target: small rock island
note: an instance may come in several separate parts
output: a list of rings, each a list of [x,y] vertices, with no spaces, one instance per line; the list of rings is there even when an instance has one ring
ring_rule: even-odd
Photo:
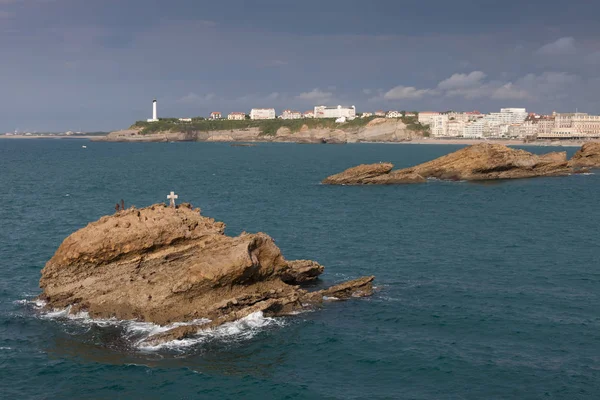
[[[444,180],[458,180],[475,181],[528,178],[546,176],[564,176],[577,172],[581,172],[580,167],[589,167],[600,166],[600,143],[587,143],[569,162],[566,152],[554,152],[541,155],[536,155],[521,149],[515,149],[499,144],[482,143],[466,147],[457,151],[425,163],[409,168],[394,171],[391,163],[383,163],[357,166],[329,177],[322,181],[323,184],[340,185],[397,184],[420,183],[425,182],[429,178]]]
[[[266,316],[282,316],[322,303],[324,298],[344,299],[367,296],[373,293],[373,276],[364,277],[322,290],[308,291],[300,285],[316,280],[325,268],[316,262],[307,260],[286,261],[271,237],[263,233],[252,234],[244,233],[234,238],[224,234],[225,224],[201,215],[200,210],[186,203],[174,208],[159,204],[140,209],[132,208],[99,219],[67,237],[43,269],[39,286],[44,290],[40,297],[49,309],[70,307],[70,313],[85,311],[93,318],[111,318],[151,322],[161,325],[207,319],[211,322],[193,323],[176,327],[146,340],[151,345],[193,336],[200,330],[214,327],[260,311]]]

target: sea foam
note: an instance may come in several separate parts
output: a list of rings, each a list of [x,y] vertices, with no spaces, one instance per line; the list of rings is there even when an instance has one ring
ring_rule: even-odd
[[[178,350],[189,348],[202,343],[214,340],[220,340],[226,342],[236,342],[250,339],[267,327],[276,326],[283,326],[285,323],[283,319],[277,318],[265,317],[262,312],[256,312],[236,321],[230,322],[214,328],[199,331],[194,337],[180,340],[175,340],[156,345],[148,345],[143,343],[145,339],[139,341],[137,347],[142,350],[147,351],[155,351],[163,349]]]
[[[167,325],[160,325],[149,322],[144,322],[129,320],[119,320],[115,318],[105,319],[93,318],[86,312],[71,313],[71,306],[62,309],[44,310],[45,302],[41,300],[29,300],[25,299],[16,301],[13,303],[27,306],[36,311],[38,319],[60,321],[81,326],[96,326],[101,328],[114,327],[122,329],[122,336],[136,348],[145,352],[150,352],[162,350],[174,350],[181,351],[206,342],[216,340],[227,342],[248,340],[266,328],[273,326],[283,326],[286,322],[281,318],[265,317],[262,312],[256,312],[238,320],[213,328],[202,330],[201,325],[212,322],[208,319],[200,319],[184,322],[178,322]],[[190,325],[199,325],[199,331],[194,337],[179,340],[175,340],[155,345],[145,344],[146,340],[174,328]]]

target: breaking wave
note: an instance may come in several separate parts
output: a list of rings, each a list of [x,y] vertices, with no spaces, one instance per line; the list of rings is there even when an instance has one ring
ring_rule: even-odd
[[[228,342],[238,342],[250,339],[267,328],[284,326],[286,323],[284,318],[277,318],[265,317],[262,312],[256,312],[238,320],[204,330],[200,329],[202,325],[211,322],[209,319],[198,319],[186,322],[178,322],[163,326],[153,323],[128,320],[119,320],[115,318],[105,319],[91,318],[87,312],[71,313],[71,306],[63,309],[44,310],[45,302],[41,300],[17,300],[15,304],[23,305],[36,312],[37,317],[44,320],[50,320],[86,328],[98,327],[118,329],[122,338],[126,340],[134,349],[145,352],[151,352],[163,350],[169,350],[182,351],[204,343],[217,341]],[[175,340],[155,345],[146,344],[146,340],[174,328],[189,325],[200,325],[198,333],[192,337],[180,340]]]
[[[200,330],[196,336],[185,339],[172,341],[153,346],[138,342],[138,348],[147,351],[155,351],[163,349],[179,350],[187,348],[210,341],[219,340],[226,342],[237,341],[241,341],[250,339],[262,331],[267,327],[274,326],[281,326],[285,325],[284,319],[278,318],[265,317],[262,312],[255,312],[243,318],[233,322],[226,323],[220,326],[210,329],[204,330]]]

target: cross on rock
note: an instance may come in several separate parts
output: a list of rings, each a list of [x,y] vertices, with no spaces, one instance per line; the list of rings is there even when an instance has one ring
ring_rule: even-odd
[[[170,200],[170,205],[171,207],[175,207],[175,200],[178,199],[178,195],[177,195],[172,191],[171,190],[170,195],[167,196],[167,199]]]

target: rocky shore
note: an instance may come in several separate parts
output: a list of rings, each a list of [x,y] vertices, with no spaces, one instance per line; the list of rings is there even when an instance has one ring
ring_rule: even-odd
[[[297,132],[292,132],[289,128],[283,127],[277,130],[276,135],[268,135],[262,134],[260,128],[252,128],[232,130],[220,130],[185,133],[181,132],[164,132],[152,134],[143,134],[141,129],[130,129],[111,132],[108,136],[91,139],[95,141],[122,142],[159,142],[182,141],[211,142],[268,142],[321,143],[339,144],[344,143],[371,142],[403,142],[422,137],[419,133],[410,130],[401,120],[381,118],[377,118],[362,127],[346,127],[341,123],[337,129],[325,128],[309,128],[306,124]]]
[[[93,318],[111,318],[149,322],[164,325],[180,322],[188,323],[147,339],[147,344],[152,345],[192,336],[200,331],[242,318],[256,312],[261,312],[266,316],[281,316],[318,305],[326,298],[346,299],[371,295],[373,277],[364,277],[319,291],[308,291],[300,286],[317,279],[324,269],[319,263],[307,260],[286,261],[271,237],[263,233],[252,234],[244,233],[234,238],[224,234],[225,224],[200,215],[200,210],[185,204],[175,208],[158,204],[146,208],[125,210],[91,223],[67,237],[43,269],[40,286],[43,290],[40,299],[46,302],[46,309],[60,309],[69,307],[71,313],[86,312]]]
[[[521,149],[513,149],[503,145],[497,144],[482,143],[464,148],[434,160],[409,168],[394,171],[391,163],[384,163],[368,165],[361,165],[331,176],[323,180],[322,184],[344,185],[421,183],[430,178],[445,180],[461,180],[474,181],[527,178],[543,176],[563,176],[578,172],[580,167],[600,166],[600,146],[595,143],[589,143],[576,154],[571,161],[567,160],[566,152],[555,152],[542,155],[536,155]]]

